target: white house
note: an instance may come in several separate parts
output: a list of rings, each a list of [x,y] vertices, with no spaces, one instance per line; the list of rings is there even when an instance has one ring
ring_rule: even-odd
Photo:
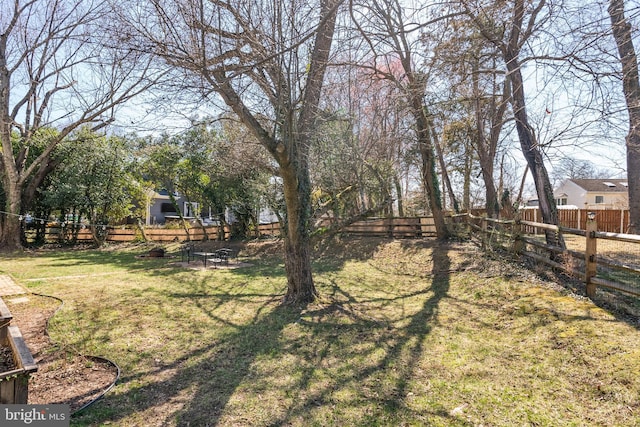
[[[554,192],[554,196],[557,206],[572,205],[582,209],[628,209],[628,185],[627,180],[615,179],[566,179]]]

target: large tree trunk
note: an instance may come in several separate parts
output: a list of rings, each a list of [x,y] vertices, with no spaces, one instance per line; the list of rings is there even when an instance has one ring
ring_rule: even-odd
[[[517,130],[523,154],[533,178],[539,202],[539,206],[544,224],[559,225],[559,218],[552,187],[544,162],[543,156],[537,144],[533,130],[529,124],[525,106],[525,96],[523,86],[523,81],[520,69],[520,65],[516,57],[509,54],[505,57],[512,87],[512,103]],[[561,235],[546,231],[546,244],[565,247],[564,240]]]
[[[286,167],[281,169],[286,207],[285,230],[285,265],[288,283],[287,292],[282,302],[288,304],[302,304],[310,302],[316,298],[317,294],[312,275],[310,247],[310,226],[311,212],[310,183],[308,168],[303,165],[307,163],[303,159],[301,164],[297,162],[289,163]]]
[[[5,192],[6,198],[6,203],[5,210],[7,213],[2,216],[3,220],[1,227],[0,250],[5,251],[14,251],[22,248],[21,239],[21,223],[20,219],[21,207],[21,196],[20,187],[13,186],[6,178],[3,183],[5,189],[9,190]]]
[[[502,47],[503,58],[506,64],[511,88],[511,102],[521,149],[533,178],[538,198],[542,219],[545,224],[559,225],[559,218],[552,187],[544,162],[544,158],[536,140],[535,134],[528,120],[526,109],[526,100],[520,62],[518,57],[520,52],[521,35],[525,10],[525,0],[515,0],[514,5],[513,22],[507,45]],[[564,248],[565,244],[561,234],[545,231],[547,244]],[[538,7],[542,7],[542,1]]]
[[[13,148],[11,142],[11,127],[12,119],[9,113],[10,75],[6,61],[7,39],[3,34],[0,38],[0,141],[1,147],[0,160],[2,183],[5,194],[6,202],[3,210],[7,213],[0,215],[0,250],[15,250],[21,248],[20,227],[19,217],[21,209],[21,188],[17,183],[19,178],[13,164]]]
[[[308,77],[296,126],[291,127],[291,137],[286,152],[277,154],[283,180],[285,201],[287,207],[285,247],[285,264],[287,272],[288,288],[283,302],[305,304],[313,301],[317,295],[312,275],[310,245],[311,191],[308,160],[309,149],[313,136],[322,89],[334,34],[338,6],[341,0],[322,0],[321,4],[320,23],[316,35],[308,71]]]
[[[422,176],[432,214],[433,215],[437,238],[441,240],[448,238],[449,234],[444,219],[444,213],[442,208],[441,195],[436,172],[436,158],[431,138],[428,118],[426,116],[421,100],[416,93],[412,93],[412,107],[416,128],[419,150],[422,162]]]
[[[624,13],[624,0],[611,0],[608,10],[612,23],[613,33],[617,46],[622,66],[622,76],[623,88],[629,116],[629,131],[626,138],[627,158],[627,171],[630,219],[628,233],[638,233],[640,229],[640,81],[637,58],[632,39],[631,25],[626,19]]]
[[[278,132],[279,137],[269,134],[244,103],[238,93],[230,83],[224,70],[219,69],[211,74],[215,77],[214,88],[267,149],[278,163],[283,183],[286,208],[285,227],[285,262],[288,286],[283,302],[288,304],[313,302],[317,294],[312,275],[310,245],[311,190],[308,166],[308,154],[313,135],[322,88],[335,28],[336,17],[339,0],[321,0],[320,24],[316,33],[301,104],[296,107],[289,105],[286,85],[277,87],[276,91],[282,102],[276,109],[279,114]],[[284,85],[287,80],[288,72],[278,76],[275,80]]]

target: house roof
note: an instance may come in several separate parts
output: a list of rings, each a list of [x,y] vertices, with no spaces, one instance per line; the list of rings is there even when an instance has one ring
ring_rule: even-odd
[[[615,179],[570,179],[570,181],[587,191],[593,192],[617,193],[621,192],[625,193],[628,192],[627,180]]]

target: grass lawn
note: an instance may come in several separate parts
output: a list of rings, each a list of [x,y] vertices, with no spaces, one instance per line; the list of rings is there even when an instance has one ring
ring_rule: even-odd
[[[314,259],[316,284],[322,298],[307,307],[284,307],[279,304],[287,283],[279,250],[264,250],[266,243],[249,245],[240,253],[251,266],[232,270],[191,270],[175,264],[178,259],[139,259],[140,247],[123,246],[99,251],[61,251],[18,254],[0,259],[0,274],[8,274],[31,291],[61,297],[66,303],[50,322],[51,338],[88,354],[106,356],[119,364],[123,373],[117,386],[104,398],[76,416],[71,425],[163,426],[427,426],[640,426],[640,333],[637,320],[619,317],[545,282],[514,264],[484,258],[474,246],[462,244],[439,245],[432,241],[363,239],[334,242],[318,247]]]

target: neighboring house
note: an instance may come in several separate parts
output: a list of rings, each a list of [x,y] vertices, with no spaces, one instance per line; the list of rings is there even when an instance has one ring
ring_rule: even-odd
[[[581,209],[628,209],[628,187],[627,180],[621,179],[566,179],[554,192],[554,197],[558,206],[573,205]]]
[[[159,193],[154,191],[147,206],[146,225],[165,224],[167,221],[179,219],[179,215],[172,204],[168,192],[162,189]],[[176,201],[182,212],[184,218],[188,220],[194,219],[199,212],[199,204],[195,203],[189,202],[180,195],[174,195]]]
[[[272,208],[264,207],[262,208],[261,208],[258,214],[258,220],[259,224],[266,224],[275,223],[279,221],[278,216],[270,209]]]

